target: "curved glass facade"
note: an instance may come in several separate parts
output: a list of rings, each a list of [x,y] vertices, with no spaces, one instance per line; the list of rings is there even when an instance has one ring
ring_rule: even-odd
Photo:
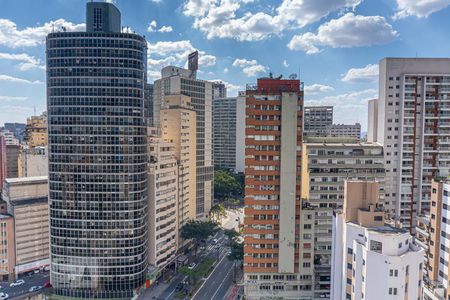
[[[144,85],[146,81],[146,43],[144,38],[135,34],[124,33],[61,32],[49,34],[47,38],[47,87],[49,166],[49,188],[51,255],[51,282],[57,295],[82,298],[131,298],[134,290],[144,285],[147,268],[147,151],[144,100]]]

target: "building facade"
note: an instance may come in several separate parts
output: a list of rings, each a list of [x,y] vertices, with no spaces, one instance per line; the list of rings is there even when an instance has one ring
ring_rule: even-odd
[[[44,176],[48,176],[48,159],[47,148],[38,146],[33,148],[26,148],[21,151],[18,158],[18,177],[27,177]]]
[[[303,97],[303,89],[299,80],[285,80],[269,78],[260,78],[255,86],[248,85],[246,91],[246,140],[245,197],[244,240],[244,290],[247,299],[265,299],[269,297],[277,297],[285,299],[298,299],[301,280],[298,275],[300,261],[297,243],[300,233],[298,217],[300,213],[300,191]]]
[[[418,244],[424,249],[425,253],[424,281],[428,296],[423,299],[430,299],[445,300],[450,297],[450,272],[448,268],[450,245],[450,226],[448,223],[450,219],[450,214],[449,210],[450,204],[450,181],[447,179],[433,179],[432,186],[430,213],[426,216],[417,216],[416,239]]]
[[[196,158],[197,160],[196,149],[197,145],[196,122],[196,112],[191,104],[191,98],[184,95],[166,95],[164,102],[164,106],[161,110],[161,133],[164,141],[173,144],[174,150],[174,155],[177,160],[178,170],[179,193],[178,198],[178,228],[181,229],[184,224],[189,220],[195,220],[197,216],[197,212],[196,207],[197,203],[196,196],[197,178],[196,173],[197,169]]]
[[[213,178],[214,174],[213,157],[212,96],[212,82],[196,79],[195,72],[182,68],[171,66],[161,69],[162,78],[154,82],[153,102],[154,106],[154,123],[157,128],[161,126],[160,121],[160,112],[162,107],[164,107],[164,97],[168,95],[184,95],[191,98],[191,104],[196,113],[196,148],[197,154],[196,161],[197,167],[196,174],[197,178],[196,183],[196,212],[197,218],[202,219],[207,218],[212,205],[213,191]]]
[[[333,217],[333,235],[332,280],[331,299],[377,300],[382,299],[422,299],[423,288],[422,271],[424,251],[414,243],[413,238],[407,230],[394,227],[384,224],[384,213],[379,205],[378,196],[379,188],[377,182],[352,182],[346,181],[344,207],[343,212],[336,212]]]
[[[2,193],[2,199],[6,202],[8,215],[13,217],[13,223],[12,232],[7,231],[7,235],[13,235],[13,247],[8,247],[8,250],[13,250],[15,254],[8,254],[9,257],[14,258],[14,266],[13,273],[16,279],[21,274],[48,266],[50,262],[49,255],[49,220],[48,197],[48,179],[45,175],[40,177],[14,178],[6,179]]]
[[[226,86],[223,82],[219,81],[215,81],[217,82],[213,82],[212,88],[213,90],[213,100],[220,98],[227,98],[227,90]]]
[[[448,152],[450,143],[450,86],[450,58],[386,58],[380,61],[379,85],[378,122],[378,141],[384,145],[385,150],[386,180],[386,197],[390,210],[403,224],[407,228],[414,229],[416,223],[415,219],[417,214],[426,214],[430,211],[431,184],[432,178],[441,176],[445,177],[450,175],[450,153]]]
[[[327,126],[327,136],[336,137],[345,137],[354,138],[360,140],[361,136],[361,124],[359,123],[355,123],[354,125],[342,124],[334,124]]]
[[[20,152],[20,148],[21,148],[19,144],[6,144],[6,160],[7,164],[6,171],[6,177],[9,178],[16,178],[19,176],[18,165],[18,161]]]
[[[303,233],[300,237],[301,248],[301,256],[303,260],[301,275],[305,277],[311,288],[309,299],[330,299],[331,265],[332,243],[331,245],[333,211],[343,207],[344,199],[344,180],[376,180],[383,182],[384,178],[383,153],[383,148],[380,144],[347,142],[343,139],[329,138],[329,143],[327,139],[314,143],[310,139],[303,144],[302,157],[302,212],[300,216],[300,227],[303,228]]]
[[[149,164],[148,168],[149,192],[148,203],[149,215],[149,251],[149,264],[158,268],[162,268],[175,258],[178,247],[178,168],[173,143],[164,142],[161,137],[153,136],[149,136],[148,144],[149,148]]]
[[[368,101],[368,117],[367,138],[367,142],[377,142],[378,128],[378,99],[373,99]]]
[[[37,116],[32,116],[27,119],[27,123],[25,127],[24,134],[24,141],[28,146],[29,148],[40,147],[47,147],[47,117],[46,113],[41,114],[43,115]]]
[[[221,168],[233,171],[234,172],[243,172],[244,158],[244,152],[243,154],[245,139],[244,140],[245,128],[241,124],[245,123],[245,97],[239,96],[241,97],[215,98],[213,102],[213,121],[214,153],[214,166],[217,168]]]
[[[306,106],[304,110],[304,116],[303,133],[304,137],[322,137],[327,135],[327,126],[333,125],[333,106]]]
[[[121,33],[120,11],[111,3],[87,2],[87,32],[52,32],[47,37],[47,97],[48,119],[50,229],[51,249],[51,283],[57,296],[73,298],[132,298],[145,283],[148,262],[147,207],[147,129],[145,119],[146,50],[147,44],[143,37],[133,33]]]
[[[7,169],[6,150],[6,141],[5,137],[1,134],[0,135],[0,191],[2,190],[4,181],[7,177]]]

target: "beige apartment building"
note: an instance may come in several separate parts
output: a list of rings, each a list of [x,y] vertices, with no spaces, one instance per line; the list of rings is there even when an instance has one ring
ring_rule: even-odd
[[[148,252],[149,264],[158,268],[162,268],[175,258],[178,247],[178,168],[173,143],[165,142],[160,137],[154,136],[149,136],[148,140],[149,154],[148,176],[149,186],[148,190],[149,194],[148,200],[149,220],[149,242],[148,240],[149,247]]]
[[[163,140],[173,144],[174,154],[178,164],[179,195],[178,196],[178,215],[179,229],[188,221],[196,219],[196,204],[197,170],[196,155],[197,149],[196,134],[196,121],[197,115],[191,104],[191,98],[187,96],[178,94],[179,95],[166,95],[164,98],[164,104],[160,112],[160,116],[161,132]]]
[[[7,214],[6,209],[0,213],[0,280],[5,281],[11,281],[15,279],[15,275],[14,271],[15,265],[15,254],[14,219],[11,215]]]
[[[30,148],[41,146],[47,146],[47,116],[45,113],[39,116],[32,116],[27,119],[27,123],[25,129],[24,136],[24,140]]]
[[[331,246],[333,210],[343,208],[344,198],[344,180],[376,180],[383,182],[384,178],[383,153],[383,147],[376,143],[363,143],[357,142],[353,139],[331,137],[332,138],[308,138],[303,142],[302,159],[302,208],[300,216],[300,227],[302,231],[300,238],[300,256],[302,260],[300,275],[304,280],[305,289],[304,293],[306,299],[330,299],[331,263],[332,244]],[[381,202],[383,199],[383,193],[381,189]]]
[[[40,177],[27,177],[6,179],[2,193],[2,198],[6,202],[8,214],[14,218],[14,237],[15,265],[14,272],[16,277],[19,274],[43,267],[49,265],[49,236],[48,193],[48,180],[45,175]]]
[[[32,148],[22,148],[18,158],[18,177],[27,177],[44,176],[48,176],[48,161],[47,148],[45,147],[40,146]]]

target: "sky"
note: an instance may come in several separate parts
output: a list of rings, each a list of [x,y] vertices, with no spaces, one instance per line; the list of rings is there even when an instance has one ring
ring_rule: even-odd
[[[199,49],[200,57],[200,70],[197,77],[207,80],[221,80],[227,84],[229,96],[234,96],[248,84],[255,83],[258,77],[268,76],[270,72],[277,76],[282,74],[285,78],[295,73],[305,86],[305,105],[334,105],[334,122],[350,124],[360,121],[363,131],[367,128],[367,101],[378,96],[378,61],[385,57],[450,57],[450,51],[450,0],[111,0],[122,12],[122,25],[146,37],[148,44],[148,81],[152,82],[159,77],[161,68],[167,65],[185,66],[188,53]],[[45,36],[53,30],[84,31],[86,0],[0,0],[0,125],[6,122],[25,122],[27,118],[35,113],[39,114],[46,109]]]

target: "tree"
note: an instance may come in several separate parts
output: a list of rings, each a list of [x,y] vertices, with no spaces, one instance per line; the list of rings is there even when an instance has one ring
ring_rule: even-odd
[[[229,256],[228,254],[228,259],[232,260],[234,262],[233,267],[234,265],[233,272],[233,281],[236,281],[236,273],[237,275],[236,267],[236,263],[238,262],[242,262],[242,261],[244,257],[244,245],[242,242],[238,242],[236,239],[231,242],[230,248],[231,248]]]
[[[231,247],[233,242],[237,242],[237,238],[241,235],[234,229],[226,229],[225,228],[224,233],[228,238],[229,242],[229,246]]]
[[[216,233],[219,229],[216,223],[209,221],[204,221],[190,220],[182,227],[181,232],[181,237],[184,239],[193,239],[195,243],[195,253],[201,240],[206,240],[210,236]]]
[[[221,204],[217,204],[212,207],[211,208],[209,214],[210,212],[211,219],[217,223],[220,223],[221,219],[225,217],[226,217],[226,212],[225,207]]]
[[[239,175],[235,175],[228,171],[219,169],[214,172],[214,194],[215,198],[220,199],[224,199],[233,195],[238,196],[242,195],[243,191],[243,183],[242,179]]]
[[[196,273],[194,270],[190,269],[186,266],[185,266],[178,268],[179,273],[187,277],[190,284],[195,285],[197,278]]]

